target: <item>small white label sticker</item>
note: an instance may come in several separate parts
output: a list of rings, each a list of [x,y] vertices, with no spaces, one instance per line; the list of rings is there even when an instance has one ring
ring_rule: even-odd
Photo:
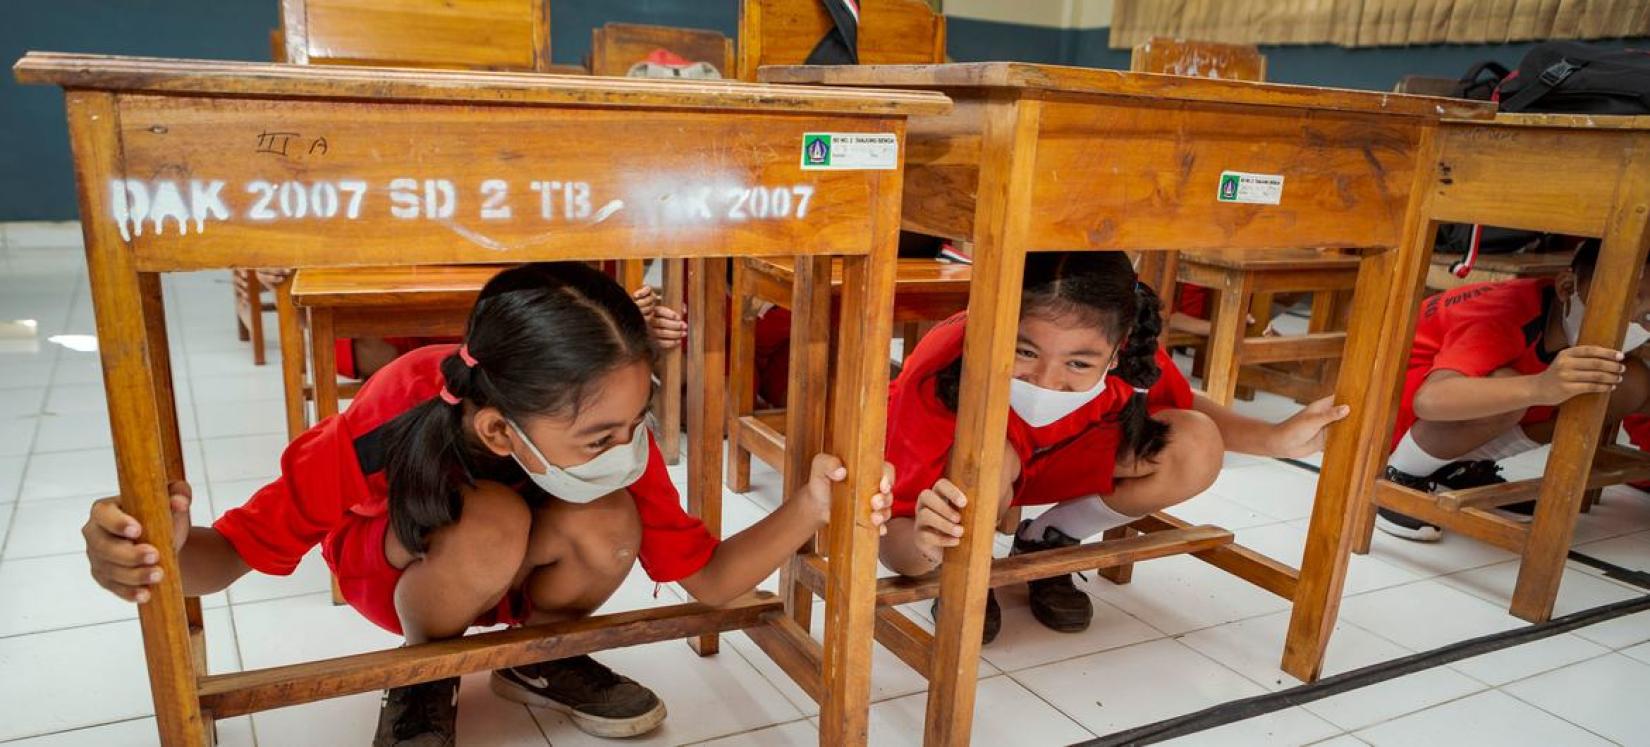
[[[1232,171],[1223,171],[1220,177],[1217,198],[1221,202],[1225,202],[1276,205],[1280,203],[1284,180],[1283,175],[1260,174]]]
[[[890,133],[805,133],[802,141],[800,165],[803,170],[893,170],[899,167],[898,137]]]

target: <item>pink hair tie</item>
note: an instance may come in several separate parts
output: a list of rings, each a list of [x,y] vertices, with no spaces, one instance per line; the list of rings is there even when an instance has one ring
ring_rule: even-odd
[[[459,405],[461,400],[456,396],[455,396],[444,384],[439,393],[440,398],[449,405]]]
[[[466,366],[472,368],[476,367],[478,363],[476,359],[472,356],[468,350],[467,345],[461,345],[458,349],[457,353]]]

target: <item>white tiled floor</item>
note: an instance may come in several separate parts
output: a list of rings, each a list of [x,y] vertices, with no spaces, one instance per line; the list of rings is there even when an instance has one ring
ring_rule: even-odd
[[[153,744],[153,722],[134,610],[96,588],[87,577],[78,531],[90,501],[115,489],[100,369],[96,357],[48,342],[50,335],[94,333],[77,228],[0,225],[0,744],[39,746]],[[1088,632],[1066,635],[1046,631],[1028,615],[1024,589],[1003,589],[1004,633],[983,652],[974,731],[976,744],[1064,744],[1299,684],[1278,669],[1288,604],[1193,558],[1179,557],[1140,564],[1131,585],[1118,587],[1092,575],[1078,584],[1095,598],[1096,620]],[[1640,613],[1186,737],[1181,744],[1647,744],[1650,736],[1650,613]],[[239,503],[274,473],[284,437],[277,346],[269,345],[270,366],[253,368],[247,345],[235,340],[226,273],[204,273],[167,279],[178,408],[199,524]],[[1429,547],[1377,535],[1371,555],[1353,557],[1342,613],[1324,670],[1332,674],[1523,624],[1504,612],[1518,565],[1510,554],[1455,536]],[[673,714],[663,729],[640,741],[648,744],[797,745],[817,743],[817,707],[741,633],[726,636],[721,655],[702,660],[677,641],[605,653],[600,658],[658,690]],[[249,578],[206,601],[212,671],[271,666],[392,646],[398,641],[328,600],[326,569],[314,552],[290,578]],[[1239,541],[1291,563],[1299,559],[1316,479],[1311,472],[1273,461],[1233,456],[1215,488],[1178,509],[1183,519],[1233,528]],[[364,744],[376,718],[377,696],[371,693],[219,722],[219,739],[230,746]],[[596,744],[557,714],[508,704],[488,692],[484,675],[472,675],[460,696],[462,745]],[[1576,527],[1579,550],[1631,568],[1650,569],[1650,497],[1619,487]],[[873,743],[917,744],[926,701],[922,678],[880,647],[874,660]],[[1557,607],[1560,615],[1645,593],[1575,564],[1566,574]],[[751,494],[726,494],[728,531],[749,525],[778,502],[777,477],[759,466]],[[659,592],[639,572],[610,603],[612,610],[670,603],[681,597],[671,585]],[[1290,412],[1290,404],[1265,396],[1242,407],[1269,416]],[[1539,454],[1517,463],[1523,475],[1540,472]],[[926,603],[907,610],[928,626]]]

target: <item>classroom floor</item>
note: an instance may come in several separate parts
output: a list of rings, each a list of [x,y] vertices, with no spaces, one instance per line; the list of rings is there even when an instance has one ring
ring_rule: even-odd
[[[97,588],[88,576],[78,531],[90,500],[116,488],[85,268],[75,225],[0,224],[0,741],[11,747],[153,744],[155,735],[135,609]],[[1097,616],[1087,633],[1067,635],[1044,630],[1027,613],[1024,589],[1005,590],[1003,633],[984,650],[974,734],[977,745],[1061,745],[1298,684],[1276,668],[1288,615],[1284,601],[1192,558],[1177,557],[1138,565],[1132,585],[1115,586],[1092,575],[1078,583],[1093,596]],[[1650,613],[1639,613],[1195,735],[1183,741],[1207,744],[1650,744]],[[168,277],[166,286],[180,417],[198,524],[241,501],[275,473],[284,437],[277,347],[271,342],[269,366],[253,367],[247,344],[236,340],[227,272]],[[1335,673],[1524,624],[1504,612],[1517,567],[1510,554],[1451,535],[1438,545],[1417,545],[1378,535],[1371,555],[1354,559],[1326,671]],[[814,745],[817,708],[742,634],[733,634],[716,657],[700,659],[678,641],[598,654],[598,658],[659,691],[672,713],[665,726],[637,744]],[[210,669],[215,672],[271,666],[394,646],[399,641],[329,600],[326,570],[317,551],[290,578],[252,577],[206,600]],[[1234,456],[1214,488],[1175,512],[1185,519],[1231,527],[1239,541],[1293,564],[1299,560],[1316,477],[1310,471],[1276,461]],[[370,742],[380,696],[370,693],[219,722],[219,737],[225,745],[360,745]],[[494,698],[480,673],[466,678],[461,694],[460,743],[467,745],[598,745],[558,715]],[[1579,551],[1634,569],[1650,569],[1650,496],[1618,487],[1576,529]],[[919,744],[924,710],[924,682],[884,650],[875,655],[871,737],[874,744]],[[1561,614],[1632,598],[1645,592],[1572,564],[1557,604]],[[729,531],[748,525],[778,501],[778,476],[758,467],[752,493],[725,495]],[[657,589],[638,571],[606,609],[615,610],[681,601],[672,585]],[[1265,396],[1241,407],[1267,415],[1290,411],[1291,404]],[[1540,471],[1539,453],[1515,466],[1526,475]],[[926,622],[927,604],[910,608]]]

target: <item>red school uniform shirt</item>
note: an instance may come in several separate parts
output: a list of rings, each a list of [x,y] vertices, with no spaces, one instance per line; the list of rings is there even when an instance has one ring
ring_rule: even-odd
[[[962,311],[934,327],[907,356],[900,373],[890,387],[886,458],[895,468],[894,516],[913,516],[917,496],[945,475],[955,434],[956,416],[937,396],[935,375],[962,356],[968,313]],[[1121,433],[1113,419],[1134,395],[1133,387],[1116,376],[1107,375],[1106,387],[1098,397],[1057,421],[1041,427],[1033,427],[1009,410],[1007,440],[1022,463],[1022,481],[1036,469],[1036,462],[1072,440],[1098,429]],[[1190,409],[1193,398],[1190,386],[1165,350],[1159,349],[1156,359],[1163,373],[1147,394],[1149,413],[1167,409]],[[1102,484],[1109,486],[1117,438],[1096,441],[1110,445],[1104,452],[1083,455]],[[1053,502],[1016,494],[1015,503]]]
[[[1426,299],[1422,304],[1409,356],[1398,422],[1390,446],[1395,446],[1415,420],[1412,408],[1414,395],[1426,378],[1435,371],[1449,370],[1471,377],[1482,377],[1502,368],[1511,368],[1527,376],[1545,371],[1553,357],[1544,351],[1544,337],[1548,316],[1556,297],[1550,277],[1470,284]],[[1531,408],[1524,420],[1541,419],[1550,414],[1552,408]]]
[[[399,358],[372,376],[345,411],[316,425],[294,440],[281,455],[281,476],[256,492],[246,503],[225,513],[212,527],[225,536],[251,568],[267,574],[289,575],[307,551],[356,517],[375,517],[388,513],[388,487],[385,472],[385,425],[403,412],[437,396],[444,382],[438,364],[457,348],[456,344],[424,347]],[[637,505],[642,531],[639,559],[649,576],[659,582],[677,581],[696,572],[707,563],[718,543],[700,520],[687,514],[667,473],[660,453],[650,434],[649,463],[642,477],[628,488]],[[526,482],[526,474],[512,464],[513,482]]]

